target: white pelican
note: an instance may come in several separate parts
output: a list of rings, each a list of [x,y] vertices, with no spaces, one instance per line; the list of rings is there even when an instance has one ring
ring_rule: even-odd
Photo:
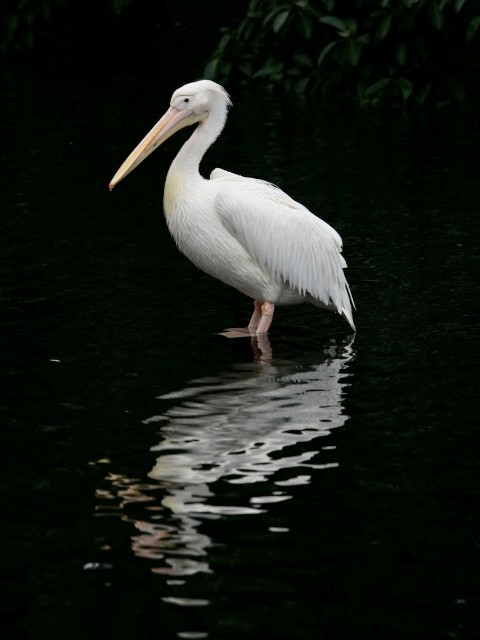
[[[254,311],[248,326],[250,333],[260,335],[268,332],[276,305],[296,304],[304,301],[338,312],[355,329],[352,317],[351,295],[343,270],[347,266],[342,254],[342,239],[334,229],[271,183],[241,176],[216,168],[208,179],[202,178],[199,165],[205,153],[223,130],[231,102],[228,94],[220,85],[206,79],[184,85],[173,93],[169,109],[126,159],[110,182],[110,190],[170,136],[185,126],[197,124],[196,129],[180,150],[169,169],[164,190],[164,210],[168,227],[180,250],[200,269],[254,299]]]

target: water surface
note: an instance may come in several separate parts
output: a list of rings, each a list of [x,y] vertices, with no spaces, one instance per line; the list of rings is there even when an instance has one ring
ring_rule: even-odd
[[[205,173],[217,166],[277,183],[338,229],[344,239],[349,279],[357,305],[355,341],[341,319],[308,306],[278,310],[268,343],[249,339],[225,340],[218,332],[247,322],[252,306],[247,299],[197,271],[176,250],[161,215],[163,179],[183,135],[173,138],[110,195],[106,185],[119,164],[165,109],[177,78],[153,91],[149,76],[36,73],[6,74],[6,100],[2,101],[1,171],[2,326],[2,468],[3,524],[0,537],[4,630],[12,638],[322,638],[473,638],[478,636],[478,463],[474,444],[478,434],[474,412],[475,341],[480,129],[477,113],[336,112],[306,101],[237,92],[227,128],[205,161]]]

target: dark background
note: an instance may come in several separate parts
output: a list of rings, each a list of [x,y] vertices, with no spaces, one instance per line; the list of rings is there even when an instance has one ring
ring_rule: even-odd
[[[107,5],[92,3],[57,11],[34,47],[7,53],[1,62],[0,225],[2,327],[0,545],[2,638],[38,640],[72,638],[355,639],[479,638],[477,349],[480,122],[474,102],[452,109],[364,109],[326,104],[306,96],[228,85],[234,104],[226,129],[201,166],[206,176],[214,166],[273,181],[335,227],[344,238],[349,280],[357,306],[355,341],[339,318],[307,306],[279,310],[269,337],[273,354],[266,362],[250,339],[227,341],[218,332],[247,322],[252,302],[198,271],[177,252],[162,216],[163,182],[170,163],[188,131],[173,138],[110,194],[106,185],[124,158],[166,109],[176,87],[200,76],[222,27],[235,24],[242,3],[135,3],[117,18]]]

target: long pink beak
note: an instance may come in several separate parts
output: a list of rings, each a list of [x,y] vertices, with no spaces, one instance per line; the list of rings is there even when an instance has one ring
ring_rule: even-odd
[[[198,122],[199,118],[194,113],[192,109],[179,110],[172,106],[162,117],[131,153],[116,172],[109,185],[110,190],[136,167],[162,143],[181,128]]]

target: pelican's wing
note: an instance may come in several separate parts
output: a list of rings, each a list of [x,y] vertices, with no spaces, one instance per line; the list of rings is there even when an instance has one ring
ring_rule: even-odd
[[[326,223],[279,189],[269,183],[236,175],[216,168],[211,176],[218,188],[216,199],[217,212],[223,224],[256,262],[278,276],[303,295],[307,293],[325,305],[333,305],[340,314],[344,315],[353,328],[350,292],[343,271],[347,264],[341,254],[342,240],[338,233]]]

